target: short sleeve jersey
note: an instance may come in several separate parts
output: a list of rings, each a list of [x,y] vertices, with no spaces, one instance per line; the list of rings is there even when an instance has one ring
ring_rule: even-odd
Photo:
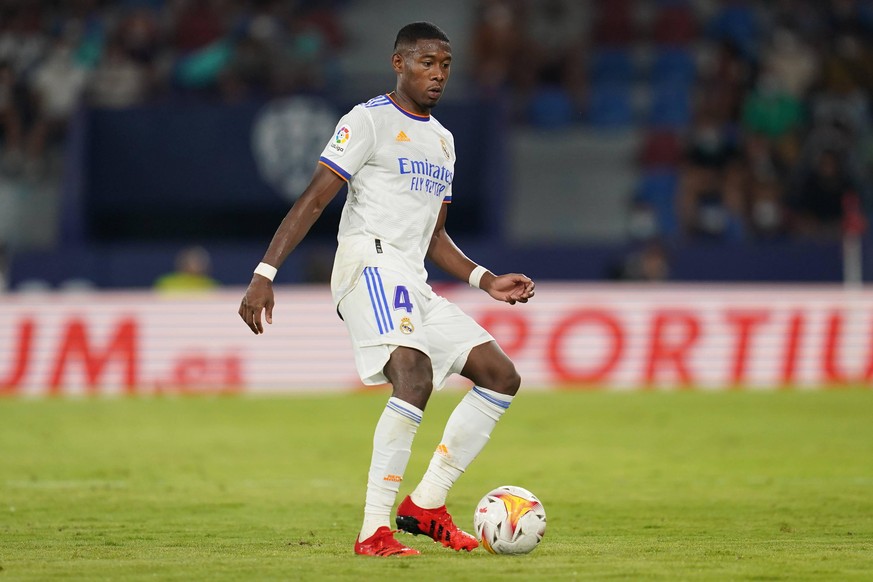
[[[348,193],[338,229],[339,246],[332,279],[334,296],[337,302],[357,280],[364,266],[382,266],[408,272],[413,279],[410,283],[427,288],[424,260],[442,204],[451,202],[455,154],[453,136],[433,116],[414,114],[400,107],[390,95],[381,95],[355,107],[340,120],[319,161],[348,183]]]

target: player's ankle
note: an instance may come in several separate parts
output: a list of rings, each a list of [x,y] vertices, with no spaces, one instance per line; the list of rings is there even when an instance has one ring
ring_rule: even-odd
[[[391,528],[390,521],[390,516],[374,515],[369,515],[365,514],[364,519],[359,534],[359,539],[364,540],[368,539],[381,527],[386,527]]]
[[[411,501],[418,507],[424,509],[432,509],[444,506],[446,504],[447,490],[431,486],[420,486],[410,494]]]

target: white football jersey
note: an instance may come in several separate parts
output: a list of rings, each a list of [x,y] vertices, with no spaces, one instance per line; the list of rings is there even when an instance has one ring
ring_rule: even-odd
[[[384,267],[411,274],[409,284],[430,292],[424,262],[441,204],[451,202],[455,154],[452,134],[430,115],[418,115],[402,109],[390,95],[381,95],[355,107],[340,120],[319,161],[348,183],[348,192],[338,231],[339,244],[332,277],[332,291],[336,303],[354,286],[366,266]]]

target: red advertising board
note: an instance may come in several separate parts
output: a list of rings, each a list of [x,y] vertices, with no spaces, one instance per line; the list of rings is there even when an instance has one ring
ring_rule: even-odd
[[[873,377],[873,292],[822,286],[632,286],[544,282],[538,285],[537,296],[529,304],[512,306],[494,302],[483,293],[458,284],[439,290],[487,327],[515,361],[527,388],[689,389],[755,389],[808,388],[870,384]],[[192,296],[170,297],[141,292],[115,293],[3,295],[0,308],[0,396],[33,395],[290,392],[357,389],[361,386],[354,368],[350,343],[324,286],[278,288],[273,323],[261,337],[251,333],[236,314],[242,289]]]

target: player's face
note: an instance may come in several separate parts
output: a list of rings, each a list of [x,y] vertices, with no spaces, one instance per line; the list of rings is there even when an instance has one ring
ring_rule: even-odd
[[[433,39],[417,40],[415,46],[394,54],[392,61],[398,80],[396,93],[405,106],[417,113],[425,114],[437,104],[443,92],[450,73],[452,57],[450,44],[444,41]]]

